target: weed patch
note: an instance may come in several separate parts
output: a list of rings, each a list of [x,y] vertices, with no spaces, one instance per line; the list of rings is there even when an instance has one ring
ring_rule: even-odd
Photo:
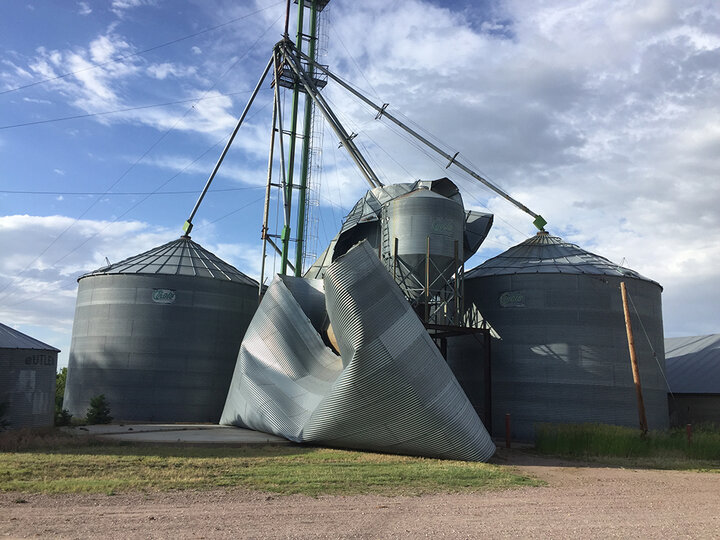
[[[597,424],[541,424],[536,427],[536,450],[541,453],[582,459],[595,458],[617,458],[641,460],[649,464],[664,468],[717,468],[720,464],[720,431],[711,427],[695,429],[691,444],[687,441],[685,429],[675,429],[664,431],[652,431],[643,437],[638,430],[626,427]]]

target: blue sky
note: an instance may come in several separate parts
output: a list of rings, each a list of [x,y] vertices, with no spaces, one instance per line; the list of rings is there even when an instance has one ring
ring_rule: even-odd
[[[662,283],[666,336],[720,332],[720,218],[720,163],[720,9],[714,1],[618,1],[610,11],[604,2],[451,2],[411,0],[357,2],[332,0],[325,13],[327,43],[321,60],[372,97],[436,136],[451,153],[458,151],[480,171],[548,220],[550,231]],[[0,208],[0,321],[62,349],[61,363],[67,360],[78,275],[176,238],[283,29],[284,1],[109,0],[80,2],[4,2],[0,8]],[[271,93],[266,84],[195,220],[193,239],[253,277],[258,278],[263,188],[267,163]],[[496,214],[496,224],[473,264],[479,263],[535,233],[530,218],[490,192],[423,153],[338,88],[328,84],[325,94],[385,183],[450,176],[461,186],[467,206]],[[328,128],[324,129],[318,205],[317,251],[322,250],[366,186]]]

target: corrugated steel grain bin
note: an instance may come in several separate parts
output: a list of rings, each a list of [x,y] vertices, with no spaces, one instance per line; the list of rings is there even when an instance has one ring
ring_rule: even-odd
[[[258,304],[258,284],[186,236],[118,263],[80,277],[70,354],[64,405],[74,416],[84,416],[93,396],[105,394],[114,420],[168,422],[217,422],[222,411],[241,341]]]
[[[52,426],[54,421],[57,358],[59,350],[0,323],[0,404],[5,404],[5,414],[0,420],[7,422],[9,429]]]
[[[619,283],[625,281],[634,308],[631,312],[647,417],[651,430],[668,427],[667,387],[664,378],[664,349],[660,284],[546,233],[542,232],[466,273],[465,281],[465,302],[474,304],[500,337],[492,341],[492,403],[494,431],[499,435],[504,429],[504,414],[511,413],[513,436],[519,439],[532,439],[536,422],[570,423],[595,422],[638,427],[638,412],[629,356]]]

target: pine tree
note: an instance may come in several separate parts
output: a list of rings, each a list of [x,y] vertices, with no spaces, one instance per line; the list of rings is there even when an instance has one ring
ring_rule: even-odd
[[[87,411],[86,418],[87,424],[107,424],[111,422],[112,418],[110,415],[110,410],[109,405],[103,393],[90,399],[90,406]]]

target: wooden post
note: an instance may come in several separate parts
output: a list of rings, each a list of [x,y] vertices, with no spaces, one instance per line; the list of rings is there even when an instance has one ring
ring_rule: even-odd
[[[632,329],[625,282],[620,283],[625,320],[628,343],[634,383],[637,397],[640,428],[643,434],[647,434],[648,428],[643,398],[638,365],[635,351],[633,334]]]

